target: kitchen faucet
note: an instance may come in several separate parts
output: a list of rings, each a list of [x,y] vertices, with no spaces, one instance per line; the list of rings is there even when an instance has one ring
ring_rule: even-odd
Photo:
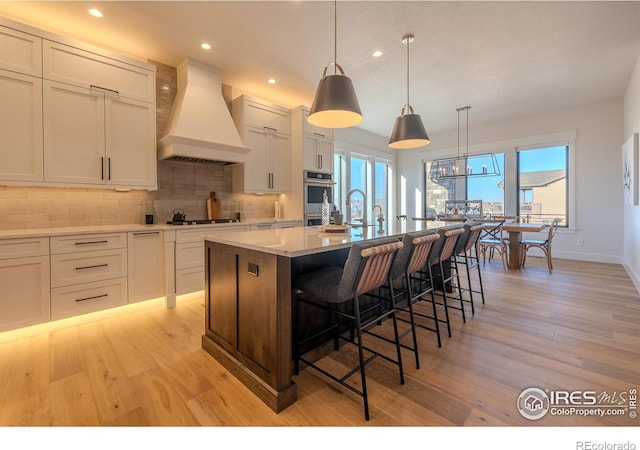
[[[378,232],[381,233],[383,232],[384,215],[382,207],[379,205],[374,205],[373,209],[372,207],[372,212],[375,217],[375,211],[378,207],[380,211],[377,220],[379,225],[379,229]]]
[[[351,217],[350,199],[352,194],[355,192],[359,192],[362,196],[363,200],[362,211],[363,216],[362,221],[362,228],[367,227],[367,210],[366,193],[359,189],[352,189],[347,193],[346,198],[346,205],[348,209],[349,213],[349,217],[353,220]]]

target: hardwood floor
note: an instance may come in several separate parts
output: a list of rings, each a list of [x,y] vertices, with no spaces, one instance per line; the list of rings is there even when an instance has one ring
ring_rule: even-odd
[[[396,367],[381,361],[368,366],[371,420],[364,422],[361,399],[307,369],[294,379],[298,385],[298,402],[276,415],[200,347],[204,316],[201,298],[180,302],[175,309],[166,310],[158,300],[106,313],[108,317],[31,329],[33,335],[12,340],[12,332],[0,334],[0,368],[0,426],[326,426],[636,426],[638,422],[627,415],[611,417],[553,416],[549,414],[536,422],[523,418],[516,409],[516,400],[523,389],[531,387],[554,390],[591,390],[617,393],[640,387],[640,297],[622,266],[554,259],[555,271],[549,276],[544,259],[530,257],[524,270],[504,273],[498,260],[488,264],[482,271],[487,298],[485,306],[476,299],[476,312],[463,325],[459,311],[452,310],[452,338],[443,335],[443,347],[438,349],[434,333],[421,329],[419,342],[422,368],[416,371],[411,352],[403,353],[407,383],[399,385]],[[323,363],[336,367],[354,358],[354,351],[346,348],[323,359]]]

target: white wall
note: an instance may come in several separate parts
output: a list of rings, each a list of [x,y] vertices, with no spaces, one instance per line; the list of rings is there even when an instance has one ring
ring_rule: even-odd
[[[565,132],[575,131],[577,136],[575,146],[575,193],[576,211],[575,230],[560,230],[554,239],[553,256],[560,258],[617,263],[622,263],[623,245],[623,197],[621,175],[621,146],[623,142],[623,100],[619,98],[583,105],[575,108],[518,118],[508,121],[484,125],[474,125],[472,115],[469,124],[469,146],[483,147],[492,142],[501,143],[521,140],[521,138]],[[423,149],[398,152],[398,167],[400,184],[404,176],[407,186],[406,213],[409,217],[416,215],[414,187],[423,184],[422,160],[445,156],[452,150],[454,155],[457,144],[457,129],[449,132],[431,135],[432,143]],[[636,102],[640,101],[640,71],[636,68]],[[636,123],[640,124],[640,109],[636,104]],[[635,253],[636,268],[640,268],[640,253]],[[584,246],[577,247],[577,239],[584,240]],[[640,228],[636,228],[636,236],[640,236]],[[635,227],[640,227],[636,219]]]
[[[388,148],[388,139],[380,135],[374,134],[356,127],[350,127],[352,128],[334,129],[334,146],[336,150],[346,151],[364,154],[375,157],[389,159],[395,162],[395,158],[396,152]]]
[[[639,291],[640,289],[640,206],[636,206],[624,205],[624,234],[623,243],[624,247],[623,260],[623,264]],[[624,97],[624,134],[622,142],[624,142],[631,137],[634,132],[640,132],[640,58],[639,58]]]

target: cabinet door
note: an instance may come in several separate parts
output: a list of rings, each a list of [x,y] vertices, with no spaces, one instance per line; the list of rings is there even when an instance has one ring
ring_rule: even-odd
[[[269,146],[270,134],[267,130],[260,128],[246,127],[246,140],[245,145],[251,150],[247,157],[247,161],[244,166],[244,184],[245,191],[254,192],[266,192],[270,190],[269,163]]]
[[[128,302],[131,303],[161,297],[165,295],[164,282],[164,244],[162,232],[158,231],[144,231],[140,232],[128,232]]]
[[[43,182],[43,177],[42,108],[42,79],[11,72],[0,70],[0,126],[0,180],[13,181],[26,181]]]
[[[42,77],[42,39],[38,37],[5,27],[0,27],[0,69],[2,69],[38,77]]]
[[[326,172],[333,173],[333,167],[334,145],[332,140],[324,138],[318,138],[317,154],[320,165],[319,170]]]
[[[291,192],[291,173],[292,169],[290,136],[278,133],[272,133],[270,136],[270,143],[269,147],[270,157],[269,170],[272,175],[272,183],[270,192]]]
[[[107,168],[106,166],[106,184],[127,187],[141,187],[156,188],[156,182],[155,114],[155,110],[152,104],[105,94],[105,111],[106,119],[105,128]]]
[[[50,320],[50,283],[49,256],[32,257],[0,260],[0,286],[2,286],[2,292],[0,296],[0,331],[18,328],[44,322]]]
[[[314,134],[304,134],[304,159],[303,168],[307,170],[329,172],[333,172],[333,140]]]
[[[105,170],[104,93],[45,80],[43,101],[44,119],[45,181],[56,183],[75,184],[104,184]]]

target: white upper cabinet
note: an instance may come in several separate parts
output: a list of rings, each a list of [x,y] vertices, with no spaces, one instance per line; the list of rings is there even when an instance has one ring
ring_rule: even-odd
[[[290,114],[288,109],[248,97],[243,95],[235,99],[232,104],[232,113],[234,122],[246,147],[251,150],[245,163],[233,166],[233,191],[238,192],[267,193],[291,192],[291,173],[292,169],[291,156]]]
[[[0,183],[82,187],[109,187],[127,189],[157,189],[157,167],[155,133],[155,66],[106,51],[0,18],[0,41],[0,141]]]
[[[153,103],[155,96],[155,82],[153,70],[126,63],[94,53],[59,43],[45,40],[43,44],[43,78],[82,87],[102,89],[122,97]]]
[[[0,69],[40,77],[42,76],[42,39],[36,36],[18,31],[10,28],[0,26]]]
[[[44,82],[44,123],[45,161],[45,180],[52,183],[91,184],[104,184],[106,177],[104,113],[104,94],[87,89],[48,81]]]
[[[309,109],[303,105],[294,109],[291,116],[292,126],[292,134],[295,150],[293,151],[301,151],[303,155],[302,162],[302,169],[306,170],[333,173],[333,167],[334,144],[333,135],[333,130],[319,127],[309,124],[307,120],[309,113]],[[302,149],[297,148],[302,145]]]
[[[43,163],[42,94],[42,79],[36,77],[8,71],[0,70],[0,141],[0,180],[23,182],[41,182],[43,178]]]
[[[156,160],[153,145],[155,112],[150,104],[120,97],[97,89],[88,89],[45,80],[44,85],[44,135],[45,157],[45,181],[53,183],[105,185],[117,187],[154,187],[156,178]]]

